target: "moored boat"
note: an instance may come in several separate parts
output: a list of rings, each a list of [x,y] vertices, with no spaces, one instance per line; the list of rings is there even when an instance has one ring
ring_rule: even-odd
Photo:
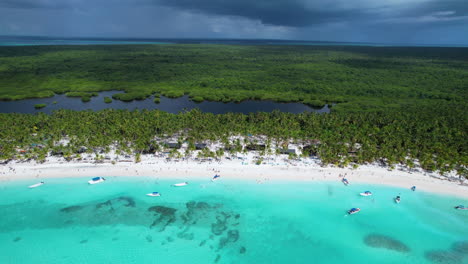
[[[468,207],[467,207],[463,205],[460,205],[453,207],[458,210],[468,210]]]
[[[219,179],[220,177],[221,176],[217,174],[214,176],[213,177],[211,181],[215,181]]]
[[[162,195],[158,192],[153,192],[151,193],[145,194],[148,196],[154,197],[158,197]]]
[[[349,181],[345,178],[343,178],[342,181],[346,186],[349,185]]]
[[[184,182],[180,183],[178,183],[171,185],[175,187],[180,187],[188,185],[188,182]]]
[[[412,186],[411,189],[413,191],[417,190],[416,189],[416,186]]]
[[[394,199],[395,203],[399,204],[401,200],[401,197],[400,196],[396,196]]]
[[[28,186],[28,188],[35,188],[40,186],[44,184],[44,183],[42,180],[41,182]]]
[[[351,214],[349,215],[354,214],[360,212],[361,209],[359,208],[350,208],[352,209],[348,210],[348,214]]]
[[[100,183],[105,181],[105,178],[101,177],[95,177],[88,181],[89,184],[95,184]]]
[[[366,191],[359,194],[362,196],[370,196],[373,194],[369,191]]]

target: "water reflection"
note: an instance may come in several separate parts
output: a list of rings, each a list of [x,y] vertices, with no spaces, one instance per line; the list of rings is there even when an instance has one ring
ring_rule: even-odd
[[[0,112],[5,113],[35,113],[39,112],[50,113],[55,110],[61,109],[80,110],[86,110],[88,109],[96,111],[109,108],[134,110],[137,109],[157,109],[171,113],[177,113],[186,110],[197,108],[204,112],[208,112],[216,114],[221,114],[230,112],[247,114],[253,112],[270,112],[277,110],[282,112],[297,113],[310,112],[327,113],[331,112],[327,105],[319,110],[300,103],[278,103],[271,101],[254,101],[250,100],[239,103],[206,102],[198,103],[193,102],[186,96],[174,99],[162,97],[159,104],[154,103],[152,97],[145,100],[128,102],[113,100],[113,102],[108,104],[104,102],[104,97],[109,97],[118,92],[114,91],[108,91],[106,92],[100,92],[98,96],[92,98],[90,102],[83,103],[80,98],[67,97],[64,95],[57,95],[50,98],[28,99],[17,101],[0,101]],[[34,108],[34,104],[47,104],[46,108],[38,109]]]

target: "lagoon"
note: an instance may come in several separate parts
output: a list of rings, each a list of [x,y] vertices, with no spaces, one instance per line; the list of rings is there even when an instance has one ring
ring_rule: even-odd
[[[182,188],[169,187],[173,183],[188,179],[161,180],[156,177],[107,177],[107,182],[97,185],[87,185],[88,178],[48,179],[45,185],[35,189],[26,188],[35,181],[15,181],[1,184],[0,201],[0,244],[3,252],[0,256],[0,263],[142,263],[146,262],[171,263],[361,263],[362,261],[380,263],[467,263],[468,212],[454,210],[452,205],[468,202],[456,198],[379,185],[357,184],[345,187],[341,183],[321,182],[273,182],[262,184],[247,180],[220,180],[213,183],[208,179],[189,179],[190,185]],[[359,214],[348,216],[345,211],[352,207],[359,207],[363,210]],[[161,191],[162,197],[148,197],[144,195],[153,191]],[[375,194],[371,197],[358,196],[364,190],[370,190]],[[391,198],[401,194],[402,202],[396,205]]]
[[[271,112],[277,110],[282,112],[297,113],[309,112],[328,113],[331,111],[327,104],[324,108],[313,108],[300,103],[279,103],[271,101],[256,101],[250,100],[237,103],[232,102],[228,103],[206,101],[199,103],[191,101],[187,95],[179,98],[169,98],[161,96],[159,105],[153,102],[153,97],[138,101],[126,102],[115,100],[109,104],[104,102],[104,97],[110,97],[118,91],[107,91],[105,92],[100,92],[98,96],[92,97],[90,102],[82,103],[81,98],[73,97],[68,97],[63,94],[48,98],[27,99],[16,101],[0,101],[0,113],[33,113],[42,112],[50,114],[53,110],[66,109],[79,111],[82,110],[90,110],[97,111],[109,108],[133,110],[140,109],[157,109],[171,113],[176,113],[197,108],[204,112],[208,112],[216,114],[222,114],[230,112],[247,114],[253,112]],[[36,109],[33,107],[37,104],[46,104],[46,108]]]

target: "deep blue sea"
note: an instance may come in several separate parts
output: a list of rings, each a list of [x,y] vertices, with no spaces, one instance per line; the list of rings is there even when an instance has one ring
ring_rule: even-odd
[[[290,40],[270,39],[205,39],[163,38],[68,38],[46,37],[10,36],[0,36],[0,46],[21,46],[44,45],[90,45],[131,44],[216,44],[239,45],[301,45],[324,46],[354,46],[393,47],[403,47],[407,46],[420,47],[467,47],[466,45],[446,44],[442,45],[438,44],[431,45],[427,44],[401,43],[383,43],[361,42],[345,42],[323,41]]]
[[[396,43],[392,44],[386,43],[356,42],[313,41],[297,40],[262,39],[189,39],[177,38],[173,39],[163,38],[93,38],[68,38],[46,37],[11,36],[10,36],[0,36],[0,46],[19,46],[42,45],[92,45],[127,44],[216,44],[239,45],[302,45],[325,46],[409,46],[419,46],[452,47],[463,47],[463,45],[425,45]]]
[[[86,178],[48,179],[43,186],[33,189],[26,188],[37,181],[16,181],[0,184],[0,263],[115,263],[169,263],[173,264],[242,263],[393,263],[468,263],[468,211],[457,211],[452,207],[468,200],[391,187],[367,185],[344,186],[340,183],[320,182],[272,182],[258,185],[253,181],[222,180],[217,181],[184,179],[160,180],[154,177],[108,177],[104,183],[89,186]],[[361,207],[361,213],[350,215],[345,212],[352,207]],[[170,187],[173,183],[189,180],[187,187]],[[375,195],[365,198],[358,194],[365,190],[371,190]],[[149,197],[144,194],[159,191],[162,197]],[[398,194],[403,201],[397,205],[392,199]]]

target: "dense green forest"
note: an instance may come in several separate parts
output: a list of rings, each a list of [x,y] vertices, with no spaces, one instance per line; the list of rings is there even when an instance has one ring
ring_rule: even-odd
[[[196,110],[175,114],[158,111],[133,111],[108,110],[96,112],[60,110],[51,115],[41,114],[0,114],[0,160],[21,159],[35,159],[42,161],[50,153],[59,153],[68,159],[79,159],[83,149],[94,154],[109,151],[110,146],[116,147],[120,153],[138,154],[164,150],[164,144],[159,140],[174,135],[181,142],[189,142],[192,148],[196,142],[222,142],[231,152],[241,151],[238,142],[230,142],[230,136],[259,135],[267,137],[267,144],[280,144],[296,141],[307,147],[303,153],[319,156],[323,163],[342,166],[378,162],[390,166],[397,164],[413,167],[418,165],[427,170],[444,172],[455,170],[467,178],[468,84],[468,48],[456,48],[321,46],[240,46],[218,45],[114,45],[110,46],[56,46],[0,47],[0,100],[15,100],[38,97],[48,97],[61,93],[87,101],[92,101],[99,91],[118,90],[123,92],[104,99],[106,103],[112,103],[112,99],[127,101],[144,99],[154,95],[154,103],[159,102],[159,96],[177,97],[187,94],[195,101],[209,100],[226,102],[250,99],[286,102],[300,102],[314,106],[322,106],[326,103],[336,103],[331,114],[252,113],[247,115],[234,113],[217,115]],[[67,137],[71,142],[64,146],[58,142]],[[208,153],[206,155],[220,156],[224,152]],[[37,108],[45,107],[38,103]]]
[[[114,99],[127,101],[146,98],[154,94],[157,102],[158,95],[177,97],[187,94],[195,101],[207,100],[228,102],[250,99],[265,100],[269,99],[284,102],[301,102],[318,107],[331,102],[338,103],[334,110],[359,111],[402,108],[416,104],[426,105],[442,101],[454,104],[465,104],[467,100],[468,74],[468,48],[390,47],[324,46],[251,46],[207,45],[112,45],[108,46],[52,46],[0,47],[0,100],[15,100],[38,97],[49,97],[57,93],[65,93],[69,96],[80,96],[85,101],[90,101],[97,91],[118,90],[123,92],[114,95]]]
[[[121,153],[138,154],[164,150],[164,139],[173,136],[180,142],[188,142],[193,151],[196,142],[222,142],[234,154],[238,151],[243,151],[239,146],[239,142],[233,142],[231,136],[241,135],[249,142],[249,134],[266,136],[266,145],[281,145],[290,142],[303,142],[305,155],[314,155],[319,157],[324,164],[333,164],[341,166],[379,162],[390,167],[396,164],[402,164],[411,168],[418,165],[427,170],[445,172],[455,170],[461,175],[468,177],[468,143],[467,139],[468,123],[466,107],[457,105],[449,106],[442,104],[436,110],[431,106],[426,107],[414,106],[403,112],[393,111],[317,114],[310,113],[294,114],[277,112],[265,113],[237,114],[233,113],[216,115],[195,110],[177,114],[172,114],[156,110],[150,111],[131,111],[110,109],[98,112],[61,110],[49,115],[41,113],[35,115],[27,114],[0,114],[0,160],[19,159],[29,159],[44,160],[49,153],[59,153],[68,159],[79,159],[83,149],[90,153],[108,152],[111,145]],[[224,152],[215,152],[206,155],[221,156]],[[59,142],[65,137],[69,139],[68,145]]]

